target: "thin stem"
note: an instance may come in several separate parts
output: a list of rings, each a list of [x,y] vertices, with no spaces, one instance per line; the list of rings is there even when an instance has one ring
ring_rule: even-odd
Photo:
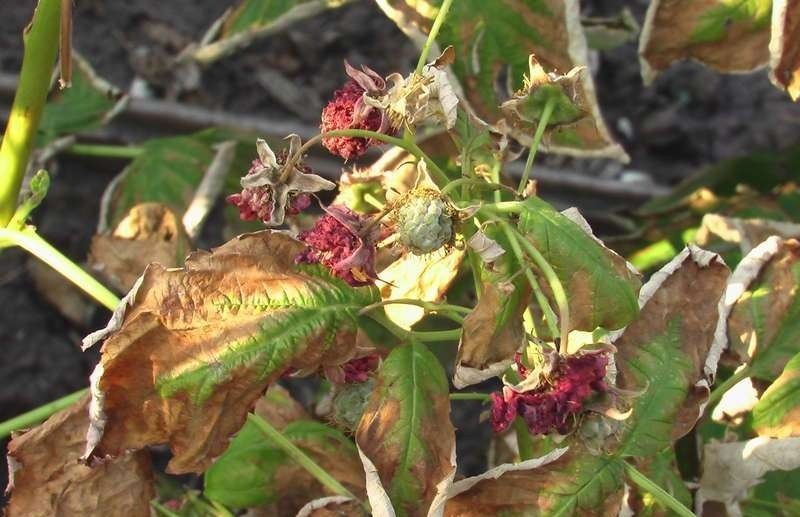
[[[444,0],[438,12],[421,52],[415,71],[416,74],[420,74],[427,61],[430,50],[451,6],[453,0]]]
[[[48,92],[59,43],[59,30],[61,5],[60,0],[40,0],[34,12],[31,24],[23,31],[24,51],[23,62],[17,89],[0,149],[0,227],[5,227],[14,214],[23,178],[26,172],[39,123]]]
[[[77,286],[102,305],[113,311],[119,303],[118,297],[67,257],[61,253],[31,229],[20,231],[0,228],[0,243],[9,243],[20,246],[50,266]]]
[[[710,394],[706,406],[707,408],[712,409],[720,400],[724,394],[726,392],[741,381],[750,375],[752,371],[749,365],[748,365],[734,373],[733,375],[717,386],[713,390]]]
[[[662,488],[639,471],[632,465],[626,461],[622,461],[629,479],[642,489],[649,493],[662,504],[680,516],[685,517],[695,517],[695,514]]]
[[[475,251],[468,247],[467,252],[467,259],[469,263],[472,275],[475,291],[476,300],[480,300],[482,294],[482,285],[480,275],[482,264],[480,257]]]
[[[134,159],[144,153],[144,148],[136,146],[122,146],[94,144],[74,144],[65,150],[68,154],[95,157],[130,159]]]
[[[407,298],[401,299],[393,299],[385,300],[367,306],[360,310],[358,314],[363,314],[377,308],[392,304],[396,304],[413,305],[421,307],[431,312],[447,311],[451,311],[459,313],[468,314],[473,311],[471,308],[458,305],[446,304],[442,304]]]
[[[383,203],[370,193],[365,193],[363,197],[364,201],[366,202],[380,211],[384,210],[385,204]]]
[[[66,396],[38,407],[32,410],[0,423],[0,439],[7,437],[13,432],[21,429],[28,428],[45,420],[55,413],[70,406],[81,398],[87,393],[88,389],[83,389]]]
[[[522,235],[512,226],[505,221],[499,221],[503,226],[511,231],[519,244],[521,244],[525,251],[538,267],[544,275],[549,285],[554,298],[558,306],[559,314],[561,346],[566,354],[571,353],[568,343],[568,339],[570,316],[568,300],[563,285],[551,265],[537,249]]]
[[[462,329],[458,328],[456,329],[433,331],[413,331],[409,332],[411,338],[414,339],[425,342],[440,342],[459,341]]]
[[[156,512],[156,514],[161,516],[168,517],[181,517],[179,513],[174,512],[166,507],[156,500],[152,500],[150,504]]]
[[[264,419],[258,415],[251,413],[248,416],[248,420],[254,424],[265,436],[273,442],[285,452],[295,461],[319,481],[324,486],[336,494],[351,498],[356,501],[360,500],[346,488],[342,484],[287,438]]]
[[[493,183],[481,180],[469,178],[462,178],[457,179],[450,182],[443,188],[441,192],[443,195],[447,194],[459,186],[466,185],[474,185],[485,189],[498,191],[501,190],[505,190],[515,195],[516,196],[517,194],[515,190],[505,185],[497,183]]]
[[[556,100],[555,97],[550,97],[546,103],[536,129],[522,176],[517,191],[521,196],[524,191],[526,186],[532,169],[534,160],[542,139],[544,133],[554,109]]]
[[[506,234],[513,252],[523,268],[523,273],[527,279],[532,289],[537,302],[544,314],[546,323],[550,332],[553,337],[559,337],[560,333],[558,326],[558,319],[551,307],[538,282],[529,267],[525,264],[523,252],[515,235],[507,228],[503,228]]]
[[[491,395],[486,393],[468,392],[466,393],[451,393],[449,396],[450,400],[457,400],[478,401],[482,401],[486,402],[491,400]]]

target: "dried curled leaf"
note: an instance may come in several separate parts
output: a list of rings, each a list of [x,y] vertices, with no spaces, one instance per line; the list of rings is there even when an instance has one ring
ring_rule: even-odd
[[[769,59],[768,44],[770,36],[769,28],[772,0],[744,0],[738,1],[700,0],[653,0],[649,6],[640,39],[639,50],[642,75],[646,84],[652,82],[657,74],[677,61],[692,58],[722,72],[748,72],[765,65]]]
[[[27,517],[124,515],[132,517],[150,517],[150,502],[155,496],[149,453],[145,451],[128,452],[115,459],[107,458],[100,459],[88,466],[78,461],[84,449],[84,440],[89,421],[88,405],[90,400],[88,395],[68,408],[62,410],[34,429],[13,437],[8,446],[10,500],[3,513],[7,517]]]
[[[461,0],[453,3],[437,38],[442,48],[451,45],[456,49],[455,62],[450,66],[456,80],[452,83],[459,86],[462,106],[498,131],[505,133],[526,144],[531,142],[532,134],[512,128],[500,122],[504,118],[499,104],[523,86],[523,76],[528,70],[528,58],[533,52],[546,69],[564,73],[576,67],[588,66],[587,42],[581,26],[578,0],[543,0],[535,2],[489,2],[482,0]],[[587,116],[574,123],[555,129],[543,145],[543,150],[579,156],[604,157],[625,161],[630,160],[621,146],[614,141],[604,123],[597,101],[591,74],[581,74],[576,94],[583,100]],[[382,0],[377,4],[412,39],[421,43],[430,29],[441,1],[420,3],[403,0]]]
[[[800,96],[800,4],[790,0],[773,0],[773,7],[771,37],[769,45],[770,59],[770,78],[775,85],[787,91],[793,100],[797,101]]]
[[[695,498],[696,512],[700,515],[708,514],[703,512],[705,504],[712,501],[724,503],[729,515],[742,515],[739,504],[747,495],[748,489],[759,483],[764,475],[771,471],[787,471],[800,468],[800,438],[790,438],[774,439],[760,437],[744,442],[722,443],[709,443],[704,446],[703,457],[703,474],[700,480],[700,486]]]
[[[356,440],[366,474],[368,497],[375,515],[432,515],[455,476],[455,433],[449,417],[450,409],[447,379],[438,359],[421,343],[412,343],[393,350],[383,363],[378,375],[376,386],[361,419],[356,434]]]
[[[337,365],[349,359],[355,350],[358,310],[378,300],[376,288],[354,289],[315,266],[298,266],[293,262],[304,246],[285,234],[267,231],[238,237],[212,252],[197,252],[187,258],[185,268],[168,270],[158,265],[151,265],[115,314],[106,330],[88,336],[85,346],[104,339],[101,361],[92,376],[91,420],[86,455],[115,455],[152,444],[169,443],[174,455],[167,470],[176,473],[202,471],[226,448],[229,437],[243,425],[247,413],[267,386],[289,368],[301,370]]]
[[[739,244],[743,254],[746,254],[769,237],[775,234],[784,238],[800,238],[800,224],[783,221],[776,221],[756,218],[746,219],[715,214],[706,214],[703,218],[695,240],[700,245],[705,245],[711,241],[712,235],[725,241]]]
[[[454,247],[446,246],[434,252],[421,255],[407,252],[377,275],[386,284],[380,289],[384,300],[411,298],[427,302],[439,302],[457,276],[460,265],[464,258],[465,252]],[[384,307],[390,319],[400,326],[407,329],[424,317],[424,309],[416,306],[399,304],[391,304]]]
[[[92,240],[89,259],[91,266],[119,291],[126,292],[131,289],[148,264],[156,262],[166,267],[175,267],[180,265],[190,249],[191,244],[181,222],[167,206],[159,203],[143,203],[133,207],[116,227],[112,233],[95,235]]]
[[[620,437],[620,453],[627,456],[645,457],[664,449],[691,430],[701,415],[716,369],[719,352],[713,348],[715,331],[719,317],[719,302],[724,292],[730,271],[718,255],[692,246],[685,249],[643,286],[639,296],[641,310],[638,318],[613,342],[618,350],[615,359],[618,372],[616,385],[621,389],[641,393],[632,400],[632,415],[624,421]]]

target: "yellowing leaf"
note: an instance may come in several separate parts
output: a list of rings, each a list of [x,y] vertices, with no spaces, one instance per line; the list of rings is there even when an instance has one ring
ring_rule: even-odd
[[[449,417],[450,409],[447,379],[438,359],[421,343],[412,343],[393,350],[383,363],[377,377],[377,384],[363,414],[356,433],[356,439],[366,475],[369,500],[375,515],[425,515],[435,509],[455,474],[455,433]]]
[[[167,442],[174,453],[167,470],[178,473],[203,471],[226,447],[230,436],[243,425],[248,411],[268,385],[290,368],[302,370],[338,365],[349,359],[355,351],[358,311],[379,299],[375,288],[354,289],[317,266],[298,266],[293,261],[304,245],[284,234],[267,231],[238,237],[212,252],[196,252],[188,257],[184,269],[168,269],[152,264],[112,317],[109,327],[86,338],[86,346],[104,339],[101,361],[92,376],[92,422],[86,452],[100,457]]]
[[[794,436],[800,436],[800,352],[798,352],[787,364],[780,376],[773,382],[763,394],[753,409],[753,426],[761,436],[767,436],[780,438]]]
[[[385,283],[380,292],[384,300],[411,298],[427,302],[439,302],[442,298],[457,275],[461,263],[466,253],[454,247],[445,247],[433,252],[418,256],[409,251],[378,274],[379,279]],[[424,309],[416,306],[399,304],[390,304],[384,307],[388,317],[401,327],[408,329],[424,316]]]
[[[769,28],[772,0],[653,0],[650,4],[640,39],[639,51],[642,73],[645,83],[650,83],[656,75],[674,62],[692,58],[722,72],[748,72],[765,65],[769,59],[768,44],[770,36]]]
[[[8,446],[10,500],[3,513],[7,517],[122,515],[133,517],[150,517],[150,500],[156,496],[148,451],[126,452],[116,459],[103,458],[87,466],[80,461],[89,420],[88,406],[90,398],[86,396],[71,406],[57,413],[36,428],[14,437]]]
[[[791,0],[774,0],[773,10],[771,39],[769,44],[770,58],[770,77],[775,85],[787,91],[793,100],[797,101],[800,96],[800,4]]]

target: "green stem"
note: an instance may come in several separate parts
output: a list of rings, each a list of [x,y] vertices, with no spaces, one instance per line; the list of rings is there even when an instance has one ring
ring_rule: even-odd
[[[673,511],[678,515],[684,517],[695,517],[695,514],[662,488],[639,471],[632,465],[626,461],[623,462],[626,472],[630,480],[642,489],[649,493],[657,500],[666,507]]]
[[[89,144],[74,144],[65,150],[69,154],[93,157],[133,159],[144,153],[144,148],[136,146],[121,146],[111,145]]]
[[[31,229],[20,231],[0,228],[0,245],[10,243],[21,247],[35,256],[64,276],[101,304],[113,311],[119,303],[117,296],[87,273],[83,269],[61,253]]]
[[[7,437],[13,432],[21,429],[28,428],[45,420],[55,413],[70,406],[81,398],[87,393],[88,389],[83,389],[66,396],[38,407],[30,411],[0,423],[0,439]]]
[[[525,461],[534,458],[534,450],[533,441],[526,423],[522,417],[518,416],[515,419],[513,424],[517,440],[519,456],[521,461]]]
[[[41,116],[48,92],[59,43],[59,30],[61,5],[60,0],[40,0],[34,12],[31,24],[23,31],[24,53],[22,66],[17,89],[0,149],[0,227],[5,227],[14,214],[22,183],[27,167]]]
[[[485,189],[498,191],[503,190],[508,191],[516,196],[516,191],[505,185],[497,183],[493,183],[481,180],[469,178],[462,178],[457,179],[450,182],[442,189],[441,194],[446,195],[457,187],[463,185],[474,185]]]
[[[571,353],[568,343],[570,316],[568,300],[563,285],[551,265],[537,249],[522,235],[512,226],[505,221],[501,221],[505,229],[510,229],[519,244],[521,244],[525,251],[538,267],[544,275],[549,285],[554,298],[558,306],[559,314],[561,344],[559,348],[568,354]]]
[[[713,409],[727,391],[751,374],[751,369],[749,365],[736,372],[731,376],[713,389],[709,396],[706,407],[710,409]]]
[[[181,517],[180,514],[174,512],[169,509],[156,500],[152,500],[150,504],[156,510],[156,514],[160,516],[169,517]]]
[[[336,494],[352,498],[357,501],[360,500],[304,452],[288,439],[279,431],[261,417],[252,413],[248,415],[248,420],[254,424],[265,436],[273,442],[285,452],[295,461],[319,481],[324,486]],[[365,507],[367,506],[362,502]]]
[[[468,314],[473,311],[470,308],[457,305],[441,304],[419,300],[418,299],[394,299],[386,300],[369,305],[360,310],[358,314],[365,314],[377,308],[393,304],[411,305],[420,307],[424,309],[426,313],[438,313],[459,323],[463,323],[463,317],[458,314]]]
[[[456,329],[433,331],[413,331],[409,332],[411,338],[414,339],[425,342],[438,342],[459,341],[461,334],[461,328]]]
[[[385,204],[383,203],[370,193],[366,193],[363,200],[378,210],[382,212],[385,208]]]
[[[429,33],[422,49],[415,71],[416,74],[420,74],[427,61],[430,50],[434,42],[451,6],[453,0],[444,0],[439,10]]]
[[[480,272],[482,267],[482,261],[478,254],[469,247],[467,250],[467,257],[470,267],[475,290],[475,297],[479,301],[483,293],[482,292],[482,284],[480,276]]]
[[[522,176],[518,188],[518,192],[521,196],[524,191],[533,166],[534,159],[539,147],[544,133],[555,106],[555,98],[551,96],[546,103],[536,129]]]
[[[527,279],[532,289],[537,302],[544,314],[546,323],[550,332],[553,337],[560,337],[560,332],[558,328],[558,319],[551,307],[539,284],[530,268],[525,264],[524,255],[520,245],[515,236],[508,228],[503,228],[506,234],[513,252],[523,268],[523,273]]]
[[[456,400],[479,401],[490,401],[491,399],[490,394],[484,393],[470,392],[465,393],[451,393],[449,396],[450,400]]]

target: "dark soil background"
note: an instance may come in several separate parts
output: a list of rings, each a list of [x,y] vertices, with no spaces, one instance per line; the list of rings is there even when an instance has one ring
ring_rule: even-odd
[[[136,76],[146,79],[155,95],[205,107],[277,120],[288,119],[315,126],[320,108],[344,79],[342,60],[367,64],[380,72],[409,69],[416,60],[416,49],[372,3],[364,0],[299,24],[205,69],[198,89],[187,92],[174,92],[175,72],[164,66],[165,58],[201,36],[232,2],[224,0],[84,0],[75,3],[74,45],[106,79],[126,90]],[[701,166],[757,150],[775,150],[800,141],[800,108],[769,83],[765,71],[744,75],[720,75],[690,62],[672,67],[649,88],[642,87],[635,41],[597,56],[595,74],[599,98],[606,120],[633,159],[626,167],[606,160],[578,161],[561,157],[545,157],[545,165],[606,179],[636,178],[652,185],[672,185]],[[80,325],[69,321],[43,299],[32,280],[28,256],[17,250],[3,250],[0,256],[0,340],[5,350],[0,365],[0,421],[83,387],[96,360],[96,352],[80,353],[79,342],[87,332],[104,324],[108,314],[99,308]],[[101,191],[125,162],[60,157],[50,193],[34,219],[44,237],[76,261],[84,261],[97,220]],[[0,27],[0,72],[16,74],[22,62],[21,31],[30,18],[35,0],[4,1]],[[459,427],[459,462],[464,475],[482,472],[488,427],[476,424],[477,404],[457,403],[455,418]],[[584,0],[584,15],[613,15],[627,5],[641,23],[647,0]],[[162,132],[161,128],[136,127],[115,123],[110,137],[120,142],[134,142]],[[301,102],[292,101],[274,89],[266,90],[259,78],[265,73],[281,76],[303,94]],[[589,204],[597,211],[632,207],[621,202],[583,196],[576,204]],[[222,241],[213,223],[198,244],[208,248]],[[10,105],[10,99],[0,99],[0,113]],[[546,191],[542,194],[563,197],[563,193]]]

